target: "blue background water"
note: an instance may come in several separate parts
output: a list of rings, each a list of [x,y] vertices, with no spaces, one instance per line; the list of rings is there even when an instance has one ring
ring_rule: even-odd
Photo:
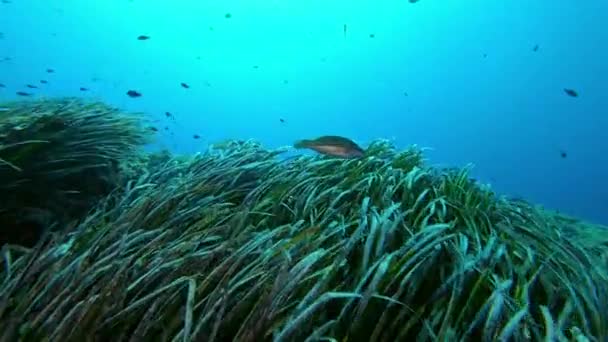
[[[434,148],[428,154],[431,163],[452,166],[475,163],[474,176],[493,185],[498,192],[517,196],[597,222],[608,223],[608,187],[605,183],[608,163],[608,97],[605,90],[608,73],[608,1],[488,1],[422,0],[413,5],[406,1],[281,0],[255,1],[66,0],[62,1],[16,0],[0,4],[0,59],[11,58],[0,62],[0,100],[15,99],[15,91],[30,91],[39,96],[82,96],[100,99],[128,110],[145,112],[157,120],[161,133],[159,144],[182,154],[203,150],[206,143],[230,138],[258,140],[271,147],[287,145],[298,139],[333,133],[350,137],[364,145],[375,138],[392,138],[400,148],[412,144]],[[142,92],[142,98],[130,98],[125,94],[130,88]],[[576,98],[565,95],[564,88],[575,88],[581,95]],[[166,110],[175,115],[175,122],[164,117]],[[40,89],[27,89],[24,84],[39,84]],[[149,41],[137,40],[138,35],[150,35]],[[190,85],[189,89],[181,88],[180,81]]]

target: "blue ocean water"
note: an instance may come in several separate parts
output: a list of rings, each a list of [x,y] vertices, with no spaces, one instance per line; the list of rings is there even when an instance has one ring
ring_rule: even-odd
[[[608,1],[457,1],[453,0],[387,1],[288,1],[284,0],[250,1],[68,0],[61,1],[3,0],[0,4],[0,92],[0,101],[16,99],[18,91],[32,93],[33,98],[48,96],[77,96],[99,99],[129,111],[145,112],[155,120],[160,132],[157,146],[182,154],[203,151],[209,143],[229,139],[256,139],[270,147],[289,145],[296,140],[328,134],[348,136],[364,146],[373,139],[390,138],[399,148],[414,144],[428,148],[429,163],[445,166],[475,165],[473,173],[480,181],[490,183],[497,192],[519,197],[592,221],[608,224],[608,187],[606,183],[608,160],[608,97],[605,90],[608,76]],[[135,99],[125,95],[131,89],[143,94]],[[578,97],[569,96],[564,89],[576,90]]]

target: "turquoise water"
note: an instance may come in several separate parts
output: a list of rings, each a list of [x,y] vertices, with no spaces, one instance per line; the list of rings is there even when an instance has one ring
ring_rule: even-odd
[[[271,147],[290,145],[296,140],[327,134],[348,136],[363,145],[376,138],[391,138],[399,148],[414,144],[434,149],[428,153],[431,163],[446,166],[462,166],[473,162],[475,177],[491,184],[500,193],[516,196],[596,222],[608,223],[608,187],[605,183],[608,161],[608,98],[606,91],[608,71],[608,1],[484,1],[422,0],[413,4],[406,1],[243,1],[73,0],[69,1],[5,0],[0,8],[0,100],[16,99],[18,90],[31,93],[33,98],[48,96],[80,96],[102,100],[126,110],[145,112],[155,119],[160,135],[156,147],[165,147],[182,154],[205,150],[206,144],[225,139],[256,139]],[[126,95],[127,90],[136,90],[143,95],[135,99]],[[569,96],[563,89],[575,89],[579,97]],[[165,117],[169,111],[176,120]]]

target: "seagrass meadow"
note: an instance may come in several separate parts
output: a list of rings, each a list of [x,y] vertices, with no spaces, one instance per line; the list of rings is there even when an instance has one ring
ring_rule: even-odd
[[[438,169],[426,164],[423,151],[415,146],[398,151],[386,140],[373,141],[363,158],[347,160],[315,156],[280,158],[281,149],[270,150],[253,141],[228,141],[192,157],[142,151],[149,134],[140,116],[73,98],[3,104],[0,119],[1,231],[4,238],[0,276],[0,340],[5,341],[520,341],[606,341],[608,337],[608,230],[522,201],[503,198],[469,177],[469,169]],[[40,228],[29,234],[27,246],[19,236],[24,219]]]
[[[0,244],[11,241],[24,245],[34,244],[44,227],[54,223],[65,225],[82,215],[96,201],[108,195],[117,185],[122,174],[121,169],[137,156],[142,145],[151,139],[144,126],[146,122],[143,116],[135,114],[124,115],[117,109],[99,102],[84,102],[71,97],[55,100],[25,101],[0,104],[0,204]]]

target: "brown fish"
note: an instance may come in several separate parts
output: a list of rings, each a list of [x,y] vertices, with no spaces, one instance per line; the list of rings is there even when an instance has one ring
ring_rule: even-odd
[[[364,150],[354,142],[352,140],[338,136],[323,136],[312,140],[302,140],[295,142],[294,147],[300,149],[305,148],[310,149],[322,154],[336,157],[347,158],[356,158],[364,156]]]

